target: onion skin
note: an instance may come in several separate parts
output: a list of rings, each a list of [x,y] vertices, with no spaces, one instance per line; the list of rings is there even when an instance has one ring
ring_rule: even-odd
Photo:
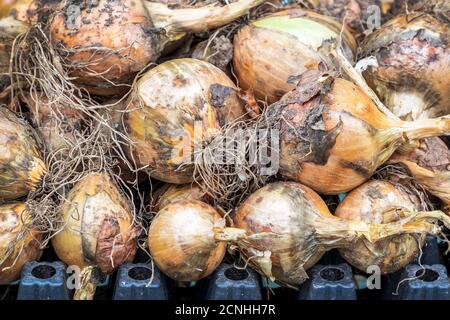
[[[19,278],[23,267],[26,262],[38,260],[42,252],[41,251],[39,242],[42,237],[37,230],[26,229],[22,221],[29,222],[29,218],[25,203],[17,202],[18,203],[6,204],[0,206],[0,236],[0,285],[7,285],[13,282]],[[11,245],[15,246],[11,253],[9,249]]]
[[[58,50],[65,50],[74,51],[66,57],[62,52],[62,56],[71,67],[70,76],[76,78],[76,82],[89,90],[92,94],[103,95],[119,94],[128,88],[124,86],[113,86],[111,82],[117,85],[126,85],[132,81],[137,72],[141,71],[148,63],[157,59],[160,50],[158,46],[159,38],[150,19],[149,18],[142,1],[122,0],[111,3],[107,0],[99,0],[90,5],[82,5],[78,3],[77,7],[81,10],[79,15],[72,21],[67,21],[66,11],[69,6],[77,3],[70,0],[61,2],[57,10],[63,10],[53,18],[50,25],[52,45]],[[89,75],[95,73],[101,75]],[[101,79],[106,77],[107,81]],[[74,26],[72,30],[70,25]]]
[[[324,201],[311,189],[298,183],[286,182],[279,182],[270,184],[256,191],[238,207],[235,219],[235,227],[246,230],[247,235],[270,232],[286,236],[285,237],[261,241],[260,246],[254,244],[251,248],[263,252],[269,250],[271,253],[270,258],[272,266],[271,271],[272,275],[277,281],[295,286],[306,280],[306,270],[315,264],[322,256],[326,250],[315,247],[314,232],[314,220],[324,218],[335,219],[329,211]],[[256,261],[255,268],[261,270],[261,265]],[[253,253],[244,251],[250,257]],[[253,259],[248,261],[252,263]]]
[[[445,143],[438,137],[423,139],[419,147],[407,153],[396,152],[389,160],[388,164],[400,164],[404,166],[410,174],[418,183],[424,187],[426,191],[440,199],[446,211],[450,212],[450,151]]]
[[[14,2],[14,3],[9,9],[8,15],[12,17],[17,20],[30,24],[37,22],[37,12],[40,7],[41,6],[46,4],[46,2],[41,0],[19,0]]]
[[[166,62],[149,71],[138,81],[128,106],[130,112],[125,113],[125,132],[130,140],[134,142],[130,147],[129,154],[131,160],[136,161],[137,165],[147,171],[152,177],[165,182],[180,184],[192,182],[194,166],[191,162],[195,143],[205,142],[199,133],[194,133],[194,129],[203,129],[203,137],[207,141],[220,132],[222,126],[244,114],[243,106],[237,95],[237,88],[224,72],[209,63],[193,59],[179,59]],[[184,164],[189,164],[180,169],[179,167]]]
[[[372,180],[362,185],[348,194],[336,209],[335,216],[344,219],[369,223],[386,223],[398,221],[401,217],[388,211],[395,209],[400,208],[410,211],[417,211],[421,209],[418,198],[408,193],[404,190],[386,181]],[[374,265],[378,266],[383,274],[391,273],[401,269],[414,260],[418,255],[425,239],[424,235],[402,234],[404,235],[398,235],[373,243],[362,240],[357,241],[354,245],[348,248],[338,249],[343,258],[353,266],[366,273],[368,267]]]
[[[39,154],[39,148],[31,129],[27,124],[16,116],[9,110],[4,108],[0,108],[0,148],[1,152],[0,165],[0,170],[2,174],[0,176],[0,199],[5,200],[12,200],[20,198],[35,190],[40,183],[47,169]]]
[[[450,119],[427,120],[415,122],[394,121],[379,111],[370,99],[357,86],[346,80],[338,78],[332,79],[326,77],[319,81],[321,85],[313,82],[304,86],[300,85],[297,89],[287,94],[278,102],[268,107],[267,118],[271,121],[279,122],[280,138],[280,173],[283,177],[300,182],[323,194],[337,194],[349,191],[368,180],[379,166],[388,160],[397,148],[405,142],[405,137],[410,140],[438,135],[450,131]]]
[[[375,56],[378,61],[379,67],[371,66],[363,74],[368,83],[393,113],[405,120],[410,120],[439,117],[450,113],[450,107],[448,103],[450,99],[450,81],[444,81],[450,72],[450,50],[448,46],[450,39],[450,26],[446,23],[441,22],[431,15],[418,13],[398,16],[367,37],[363,45],[362,56]]]
[[[216,229],[223,227],[225,223],[219,213],[212,207],[198,200],[185,200],[169,204],[159,211],[157,215],[152,222],[149,229],[148,245],[153,259],[159,269],[171,278],[180,281],[197,281],[211,274],[218,266],[221,262],[225,254],[226,248],[226,242],[216,240],[215,235]]]
[[[129,205],[107,174],[89,174],[77,183],[69,194],[67,200],[61,209],[60,214],[65,223],[64,229],[52,238],[52,244],[58,257],[68,265],[75,265],[81,268],[96,266],[104,273],[111,273],[123,263],[133,261],[137,248],[137,238],[139,231],[133,224],[133,216]]]
[[[233,65],[241,88],[245,90],[253,90],[257,98],[268,101],[270,103],[277,101],[287,92],[294,89],[300,75],[309,70],[324,70],[325,62],[320,56],[317,50],[324,40],[331,38],[337,38],[341,30],[341,25],[333,19],[312,12],[299,9],[292,9],[252,22],[241,29],[234,38],[234,52]],[[343,38],[343,47],[348,59],[353,60],[353,53],[356,49],[356,43],[351,34],[344,28],[342,32]]]
[[[208,203],[209,198],[205,191],[199,186],[195,184],[185,184],[181,185],[171,184],[166,184],[157,190],[153,195],[153,202],[152,206],[156,212],[168,205],[179,201],[188,200],[199,200]]]

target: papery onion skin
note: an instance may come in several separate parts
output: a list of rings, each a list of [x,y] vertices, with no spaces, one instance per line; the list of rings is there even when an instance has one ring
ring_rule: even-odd
[[[0,173],[0,199],[5,200],[13,200],[25,196],[30,192],[35,190],[38,186],[47,170],[39,152],[39,147],[30,126],[6,108],[0,108]]]
[[[414,149],[407,153],[396,152],[388,161],[389,164],[399,164],[403,165],[416,182],[423,186],[426,191],[440,199],[446,211],[450,212],[450,151],[446,144],[438,137],[433,137],[422,140],[418,148]],[[388,178],[398,179],[393,173]]]
[[[60,214],[65,223],[64,228],[52,238],[52,245],[59,258],[68,265],[76,265],[82,269],[89,266],[95,266],[105,273],[110,273],[124,263],[133,261],[137,248],[137,237],[140,231],[134,224],[133,217],[130,206],[127,201],[106,173],[99,174],[89,174],[79,181],[70,192],[65,203],[61,209]]]
[[[141,0],[124,0],[111,2],[107,0],[92,1],[89,5],[82,5],[76,1],[65,0],[57,8],[62,11],[57,13],[51,22],[50,28],[52,44],[69,66],[70,74],[78,84],[86,88],[93,94],[104,95],[119,94],[128,88],[127,86],[138,72],[142,70],[148,63],[156,60],[160,52],[159,43],[159,37]],[[80,10],[79,14],[69,19],[68,15],[74,7]]]
[[[6,204],[0,206],[0,239],[0,285],[7,285],[18,279],[25,263],[31,261],[37,260],[41,254],[40,243],[41,235],[38,231],[30,229],[26,229],[23,223],[29,223],[29,215],[25,203],[17,202],[18,203]],[[14,250],[10,250],[10,246],[13,246]]]
[[[193,164],[194,144],[208,141],[221,131],[221,126],[244,115],[243,106],[237,95],[237,88],[224,72],[209,63],[193,59],[177,59],[162,64],[147,72],[137,83],[128,107],[130,112],[125,113],[125,133],[133,143],[130,147],[129,153],[130,159],[136,162],[138,166],[144,168],[153,177],[162,181],[180,184],[193,182]],[[195,130],[203,131],[203,136],[197,132]],[[180,169],[183,164],[187,165]]]
[[[252,22],[241,29],[234,38],[234,54],[233,63],[239,86],[245,90],[252,89],[257,98],[273,103],[278,100],[287,92],[294,89],[300,75],[306,71],[313,69],[324,70],[326,67],[317,50],[324,40],[338,37],[342,31],[342,42],[344,51],[349,59],[353,60],[353,53],[356,49],[356,43],[351,34],[337,22],[331,18],[308,11],[304,11],[300,9],[292,9]]]
[[[218,212],[212,207],[198,200],[185,200],[170,204],[161,209],[150,225],[148,241],[149,249],[153,259],[159,269],[171,278],[180,281],[196,281],[209,275],[214,271],[221,262],[225,254],[226,248],[226,242],[218,241],[215,238],[215,229],[224,227],[224,221]]]
[[[429,14],[416,13],[418,14],[401,15],[388,22],[369,36],[368,36],[363,44],[362,56],[376,56],[379,66],[371,66],[363,74],[368,83],[381,99],[396,115],[405,120],[411,120],[436,117],[450,114],[450,81],[445,81],[450,71],[450,27],[447,23],[441,22]]]
[[[272,232],[284,237],[271,239],[266,241],[262,240],[258,244],[251,247],[261,252],[271,251],[270,257],[272,265],[271,271],[274,278],[279,282],[295,286],[307,279],[305,271],[318,261],[326,250],[325,246],[321,249],[319,242],[315,239],[316,227],[320,227],[320,221],[327,219],[336,220],[329,211],[324,201],[311,189],[298,183],[288,182],[278,182],[269,184],[255,192],[238,207],[235,218],[235,227],[246,230],[248,235],[266,232]],[[244,251],[248,258],[252,257],[252,251]],[[254,267],[261,271],[261,266],[258,262]],[[251,265],[254,257],[248,260]]]
[[[188,200],[199,200],[207,203],[210,198],[204,190],[199,186],[195,184],[184,184],[180,185],[174,184],[166,184],[158,189],[153,195],[153,201],[152,208],[157,212],[163,208],[168,205],[179,201]]]
[[[391,211],[399,208],[411,211],[418,211],[422,209],[418,198],[414,195],[409,193],[402,188],[396,186],[386,181],[372,180],[360,186],[349,193],[339,205],[335,212],[335,216],[344,219],[356,221],[363,221],[367,223],[387,223],[397,221],[400,217]],[[369,266],[378,266],[383,274],[391,273],[401,269],[411,262],[419,255],[420,249],[424,242],[425,235],[402,234],[404,235],[398,235],[373,243],[362,240],[357,241],[354,245],[348,248],[340,248],[339,251],[343,258],[353,266],[364,272],[368,272]]]
[[[38,18],[37,15],[38,10],[44,5],[48,2],[44,0],[17,0],[9,9],[8,15],[18,20],[29,24],[36,23]]]
[[[370,99],[357,86],[346,80],[338,78],[332,79],[326,78],[318,88],[316,82],[300,86],[295,90],[287,94],[278,102],[269,106],[266,118],[279,123],[280,137],[280,174],[284,177],[302,183],[323,194],[337,194],[351,190],[369,179],[380,165],[384,163],[405,140],[405,134],[410,139],[414,139],[437,135],[450,129],[450,120],[444,119],[409,123],[391,120],[378,110]]]

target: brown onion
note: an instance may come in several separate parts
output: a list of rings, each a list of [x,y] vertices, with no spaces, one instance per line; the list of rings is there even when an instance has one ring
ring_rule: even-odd
[[[405,188],[401,188],[385,181],[372,180],[360,186],[349,193],[339,205],[336,210],[335,215],[340,218],[355,221],[362,221],[368,223],[389,223],[397,221],[403,218],[394,209],[400,209],[410,211],[418,211],[422,209],[418,197],[412,193],[408,193]],[[401,234],[372,243],[362,240],[357,241],[352,247],[340,249],[339,250],[343,258],[353,266],[365,272],[369,266],[378,266],[383,274],[395,272],[410,263],[419,255],[420,249],[424,241],[424,235],[420,234],[416,235],[412,234]]]
[[[30,191],[34,191],[40,183],[47,169],[40,155],[38,144],[36,140],[36,136],[29,125],[6,108],[0,108],[0,154],[1,152],[0,165],[1,172],[0,179],[0,199],[5,200],[11,200],[20,198],[26,196]]]
[[[317,81],[305,81],[307,84],[301,84],[293,91],[287,94],[278,102],[270,106],[263,120],[271,122],[271,126],[280,129],[280,173],[285,177],[302,183],[321,193],[328,194],[337,194],[348,191],[368,180],[379,166],[388,160],[397,148],[405,142],[430,136],[436,136],[450,131],[450,118],[428,119],[412,122],[406,122],[389,118],[377,109],[371,100],[357,86],[346,80],[338,78],[323,77]]]
[[[245,90],[251,89],[259,99],[266,99],[270,103],[277,101],[287,92],[295,88],[301,74],[309,70],[326,70],[326,62],[317,51],[325,40],[336,39],[342,35],[342,47],[348,59],[353,60],[353,53],[356,49],[356,43],[351,34],[337,22],[331,18],[308,11],[304,11],[300,9],[291,9],[251,22],[237,33],[234,40],[234,68],[239,82],[239,86]]]
[[[115,0],[83,1],[65,0],[55,9],[56,13],[50,24],[51,42],[67,66],[70,76],[75,78],[76,83],[84,87],[94,94],[103,95],[113,95],[124,91],[134,78],[136,74],[149,64],[155,62],[166,46],[181,38],[188,32],[196,32],[205,31],[228,23],[244,14],[251,8],[263,2],[263,0],[241,0],[223,7],[211,6],[196,8],[171,10],[164,4],[138,0]]]
[[[450,108],[448,102],[450,98],[450,82],[445,80],[450,71],[450,49],[447,45],[450,41],[450,28],[448,24],[440,21],[428,14],[418,13],[417,14],[401,15],[388,22],[368,37],[363,44],[362,56],[375,56],[378,62],[378,66],[371,66],[363,73],[368,83],[392,112],[404,120],[411,120],[436,117],[449,114]]]
[[[436,233],[441,231],[435,223],[439,219],[449,226],[450,218],[440,211],[420,212],[401,209],[397,213],[402,216],[401,220],[384,224],[342,219],[331,215],[324,201],[312,190],[307,187],[297,183],[287,182],[276,182],[268,185],[258,190],[242,203],[237,210],[235,220],[235,227],[246,230],[246,236],[240,237],[235,241],[251,266],[266,276],[281,283],[292,287],[296,287],[308,278],[305,270],[318,260],[322,253],[333,248],[346,248],[351,249],[360,241],[375,243],[381,240],[409,233],[417,234]]]
[[[399,164],[403,165],[416,182],[423,186],[426,191],[440,199],[447,211],[450,210],[450,151],[445,143],[438,137],[424,139],[421,143],[419,147],[406,153],[396,152],[387,163],[392,164]]]
[[[204,190],[199,186],[195,184],[185,184],[181,185],[171,184],[166,184],[154,192],[153,197],[152,206],[156,212],[168,205],[179,201],[188,200],[199,200],[207,203],[210,198]]]
[[[42,237],[37,230],[31,229],[26,225],[30,220],[30,214],[25,203],[18,202],[18,203],[0,205],[0,285],[7,285],[19,278],[23,267],[26,262],[37,260],[41,256],[41,251],[39,242]]]
[[[211,140],[220,132],[222,126],[244,114],[243,106],[237,95],[237,88],[224,72],[209,63],[193,59],[177,59],[162,64],[149,71],[137,82],[128,107],[129,112],[124,113],[125,133],[132,142],[129,152],[130,160],[148,172],[152,177],[167,182],[180,184],[192,182],[194,166],[192,159],[194,152],[194,146]],[[202,130],[204,134],[199,134],[198,130]]]
[[[225,221],[214,208],[198,200],[183,200],[168,205],[161,209],[151,223],[148,234],[148,245],[153,259],[160,270],[173,279],[180,281],[196,281],[207,276],[213,272],[221,262],[226,252],[226,242],[217,240],[219,233],[225,230],[234,230],[225,228]]]
[[[122,264],[133,260],[137,249],[137,237],[139,233],[134,220],[130,205],[109,176],[104,173],[99,174],[88,174],[73,187],[60,211],[60,216],[64,222],[64,228],[52,238],[52,245],[60,259],[67,264],[77,266],[84,271],[96,268],[105,273],[111,273]],[[96,288],[85,288],[81,287],[78,297],[82,299],[91,299]]]

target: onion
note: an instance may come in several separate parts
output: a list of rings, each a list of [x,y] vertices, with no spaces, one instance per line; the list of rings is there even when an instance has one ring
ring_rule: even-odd
[[[0,108],[0,148],[2,156],[0,163],[1,172],[0,179],[0,199],[5,200],[11,200],[20,198],[27,195],[30,191],[34,191],[40,183],[46,171],[46,167],[39,154],[39,148],[34,135],[29,126],[10,111],[4,108]]]
[[[157,190],[153,195],[153,202],[152,206],[156,212],[168,205],[179,201],[188,200],[200,200],[207,203],[211,200],[204,190],[199,186],[195,184],[194,185],[190,184],[177,185],[175,184],[166,184]]]
[[[438,137],[428,138],[423,140],[418,148],[414,149],[407,153],[396,152],[390,159],[388,163],[393,164],[398,163],[404,166],[412,177],[428,192],[440,199],[445,207],[450,211],[450,151],[444,142]]]
[[[218,27],[228,23],[244,14],[251,8],[263,2],[263,0],[241,0],[223,7],[211,6],[196,8],[171,10],[166,5],[139,0],[110,0],[88,1],[64,0],[55,10],[56,14],[50,24],[51,42],[67,65],[70,76],[76,78],[76,83],[88,89],[90,93],[101,95],[111,95],[120,93],[131,83],[137,73],[149,64],[155,62],[165,47],[182,38],[189,32],[199,32]]]
[[[225,230],[234,230],[225,228],[225,221],[214,208],[198,200],[183,200],[168,205],[161,209],[151,223],[148,234],[148,245],[153,259],[160,270],[173,279],[180,281],[196,281],[211,274],[221,262],[226,252],[226,241],[215,240],[219,233]],[[238,230],[238,234],[243,234]]]
[[[249,264],[264,275],[282,284],[296,288],[300,284],[307,279],[306,269],[316,262],[325,251],[334,248],[346,248],[351,249],[361,241],[373,243],[396,236],[411,233],[416,234],[437,233],[441,231],[434,222],[439,219],[449,226],[450,218],[440,211],[424,212],[410,211],[405,209],[401,210],[402,219],[395,222],[380,224],[354,220],[347,220],[332,216],[323,200],[312,190],[298,183],[286,182],[277,182],[265,186],[254,193],[238,207],[235,219],[235,227],[246,230],[246,235],[238,237],[235,241],[247,259]]]
[[[88,273],[97,268],[104,273],[111,273],[122,264],[133,260],[137,249],[137,238],[139,231],[134,224],[133,215],[129,204],[108,175],[104,173],[98,174],[88,174],[73,187],[60,211],[60,215],[64,222],[64,228],[52,238],[52,244],[58,257],[67,264],[80,267],[84,273]],[[95,291],[95,287],[82,287],[76,294],[77,299],[91,299]]]
[[[270,103],[277,101],[287,92],[294,89],[300,75],[309,70],[322,70],[326,68],[326,62],[317,51],[325,40],[336,39],[342,34],[342,47],[348,59],[353,60],[353,53],[356,49],[356,43],[351,34],[337,22],[331,18],[308,11],[297,9],[291,9],[257,20],[242,28],[234,38],[234,56],[233,60],[235,71],[239,81],[239,86],[245,90],[252,89],[258,99],[266,99]]]
[[[380,165],[387,161],[397,148],[404,142],[431,136],[436,136],[450,131],[450,118],[428,119],[412,122],[406,122],[389,118],[377,109],[371,100],[356,86],[347,80],[325,76],[316,81],[308,78],[305,84],[301,84],[293,91],[287,94],[278,102],[270,106],[267,113],[263,119],[263,123],[268,121],[271,126],[280,130],[280,172],[282,176],[302,183],[323,194],[336,194],[349,191],[369,179]]]
[[[167,182],[180,184],[192,182],[194,167],[191,157],[194,153],[194,148],[197,144],[209,141],[221,132],[221,126],[243,115],[244,109],[237,95],[237,88],[224,72],[209,63],[193,59],[179,59],[164,63],[147,72],[137,83],[130,100],[128,112],[124,114],[125,132],[131,142],[129,150],[130,159],[150,174],[154,178]],[[202,130],[204,134],[200,134],[198,130]]]
[[[18,0],[16,1],[11,1],[11,4],[8,9],[8,15],[13,17],[15,19],[29,24],[37,22],[37,10],[42,4],[46,4],[46,0]]]
[[[354,221],[362,221],[368,223],[389,223],[401,220],[401,216],[393,209],[400,209],[408,211],[419,211],[421,208],[419,200],[416,196],[408,192],[403,188],[397,187],[386,181],[372,180],[360,186],[349,193],[339,205],[335,213],[337,217]],[[401,234],[373,243],[362,240],[357,241],[352,247],[348,248],[339,249],[341,256],[353,266],[365,272],[369,266],[378,266],[383,274],[395,272],[408,264],[417,257],[423,244],[425,238],[423,234],[416,235],[412,234]]]
[[[25,203],[17,202],[18,203],[6,204],[0,206],[0,237],[0,285],[7,285],[19,278],[23,267],[26,262],[37,260],[41,254],[39,243],[41,236],[38,231],[25,227],[30,219],[29,213]]]
[[[450,72],[450,50],[448,46],[450,39],[450,28],[448,24],[440,21],[429,14],[416,13],[418,14],[401,15],[390,21],[369,36],[363,44],[362,56],[375,56],[378,62],[378,66],[371,66],[364,72],[364,76],[369,84],[387,106],[398,116],[406,120],[412,120],[442,116],[450,113],[450,107],[448,103],[450,99],[450,81],[444,81]]]

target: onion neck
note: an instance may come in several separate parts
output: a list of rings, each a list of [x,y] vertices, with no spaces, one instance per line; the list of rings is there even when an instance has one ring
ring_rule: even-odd
[[[443,212],[438,210],[434,211],[428,211],[412,212],[402,209],[397,209],[396,214],[403,217],[397,221],[381,224],[335,218],[330,218],[318,227],[316,238],[320,245],[327,249],[346,247],[363,238],[372,243],[383,240],[390,237],[405,234],[427,234],[436,235],[440,233],[441,229],[436,222],[440,221],[448,228],[450,225],[450,217]]]
[[[430,119],[423,119],[410,122],[403,122],[401,127],[405,136],[408,140],[412,140],[421,139],[434,136],[438,136],[448,134],[450,133],[450,116],[445,116],[440,118]]]
[[[98,282],[98,276],[97,278],[98,269],[92,265],[87,267],[83,268],[79,276],[80,286],[79,288],[75,290],[73,300],[93,300]]]
[[[247,13],[250,9],[259,5],[267,0],[240,0],[224,6],[209,5],[197,8],[170,9],[166,4],[144,1],[144,4],[150,16],[155,27],[165,29],[170,39],[179,38],[180,34],[202,32],[220,27],[229,23]]]

